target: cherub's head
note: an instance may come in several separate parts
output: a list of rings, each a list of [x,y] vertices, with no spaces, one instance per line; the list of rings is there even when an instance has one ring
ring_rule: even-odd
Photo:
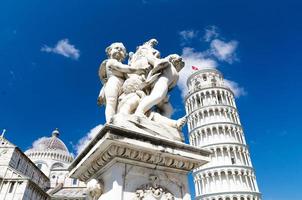
[[[184,66],[185,64],[183,60],[182,61],[182,57],[177,54],[172,54],[167,57],[168,59],[172,64],[178,72],[181,71],[181,70]]]
[[[109,58],[115,59],[119,61],[123,61],[127,56],[127,52],[125,46],[121,43],[115,42],[117,43],[112,43],[111,45],[106,48],[106,50],[105,50],[108,57]]]
[[[154,39],[151,39],[144,43],[144,45],[149,45],[151,47],[155,47],[158,43],[158,41],[157,40],[153,38]]]

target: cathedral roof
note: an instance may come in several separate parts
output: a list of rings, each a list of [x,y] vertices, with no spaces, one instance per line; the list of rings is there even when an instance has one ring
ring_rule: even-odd
[[[17,147],[9,141],[4,137],[5,130],[3,130],[3,132],[1,136],[0,137],[0,148],[3,147]]]

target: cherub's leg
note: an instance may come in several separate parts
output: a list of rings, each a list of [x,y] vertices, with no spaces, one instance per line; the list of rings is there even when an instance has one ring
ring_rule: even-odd
[[[132,96],[126,97],[125,101],[121,106],[120,108],[119,106],[119,110],[118,112],[122,114],[133,114],[133,111],[137,108],[140,98],[136,93],[132,93],[134,94],[129,94]]]
[[[169,126],[177,129],[181,131],[181,130],[184,125],[186,121],[186,117],[183,117],[177,120],[174,120],[161,115],[158,113],[153,112],[152,115],[153,113],[152,118],[152,120],[156,122],[162,123]]]
[[[123,80],[119,78],[115,77],[110,77],[107,82],[105,87],[105,91],[106,107],[105,112],[106,122],[110,122],[110,121],[114,114],[116,114],[117,103],[118,97],[120,93],[120,90],[122,86]]]
[[[142,100],[139,104],[137,109],[136,110],[135,114],[141,116],[143,115],[155,105],[156,105],[162,101],[166,96],[168,91],[168,79],[165,77],[160,77],[155,84],[150,94],[142,99]]]
[[[152,112],[152,119],[153,121],[161,123],[169,126],[172,127],[176,128],[176,120],[171,119],[161,115],[161,114],[154,112]]]

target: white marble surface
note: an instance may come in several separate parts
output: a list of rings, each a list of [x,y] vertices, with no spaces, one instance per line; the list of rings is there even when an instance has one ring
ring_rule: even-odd
[[[190,200],[191,198],[187,182],[187,174],[170,173],[163,170],[141,167],[135,165],[118,162],[112,166],[103,173],[99,178],[104,179],[104,192],[98,200],[106,200],[110,199],[119,200],[137,200],[141,199],[150,200]],[[150,176],[155,176],[159,179],[156,184],[153,180],[150,180]]]

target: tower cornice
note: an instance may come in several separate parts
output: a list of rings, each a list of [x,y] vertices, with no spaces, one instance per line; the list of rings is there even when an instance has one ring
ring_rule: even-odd
[[[223,79],[223,74],[218,70],[214,68],[205,68],[207,69],[202,69],[197,71],[190,75],[188,79],[187,80],[187,85],[188,85],[192,78],[200,74],[210,72],[216,73],[219,74]]]
[[[242,165],[218,165],[220,166],[215,166],[204,168],[198,168],[194,170],[192,174],[195,175],[202,173],[214,172],[223,171],[242,170],[241,169],[251,170],[249,171],[254,172],[256,171],[252,168],[254,167]]]
[[[225,125],[227,124],[237,126],[241,128],[242,130],[242,126],[238,124],[231,122],[211,122],[213,123],[209,123],[202,125],[198,126],[191,130],[190,132],[192,132],[200,128],[203,128],[208,126],[219,125]]]
[[[234,106],[222,104],[216,104],[214,105],[215,104],[211,105],[203,106],[202,107],[192,110],[188,116],[188,117],[195,113],[196,112],[200,110],[204,110],[210,108],[214,108],[212,109],[216,108],[221,107],[226,107],[234,109],[236,112],[238,111],[236,107]]]
[[[197,92],[202,92],[206,90],[211,90],[209,89],[213,90],[218,89],[223,89],[229,91],[234,97],[234,93],[229,87],[220,85],[221,86],[213,86],[212,84],[208,84],[210,85],[207,85],[200,87],[199,88],[194,90],[195,91],[190,91],[190,89],[188,93],[185,97],[185,101],[191,96],[194,94],[199,93]]]

